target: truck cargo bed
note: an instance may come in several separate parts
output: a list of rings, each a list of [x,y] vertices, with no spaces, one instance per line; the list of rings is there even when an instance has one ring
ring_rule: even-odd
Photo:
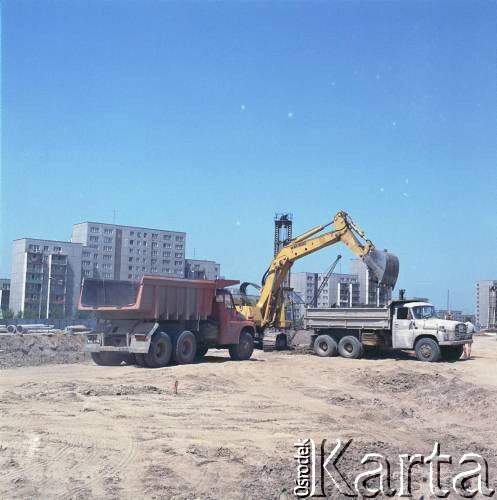
[[[150,276],[143,276],[140,282],[91,279],[85,279],[82,287],[79,306],[79,310],[96,312],[98,317],[106,319],[120,319],[179,320],[199,320],[206,319],[211,314],[213,301],[216,289],[237,284],[235,280],[192,280]]]
[[[304,327],[310,329],[316,329],[314,330],[333,328],[350,329],[385,330],[390,328],[390,312],[389,308],[378,308],[367,307],[363,308],[307,308],[304,317]]]

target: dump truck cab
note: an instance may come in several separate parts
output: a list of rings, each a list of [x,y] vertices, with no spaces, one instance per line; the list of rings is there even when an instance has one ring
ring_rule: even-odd
[[[234,280],[191,280],[149,276],[143,276],[140,282],[88,279],[83,282],[79,306],[79,310],[95,313],[99,321],[97,329],[86,335],[85,351],[90,353],[97,364],[108,365],[135,362],[141,366],[162,367],[173,361],[180,364],[188,363],[205,355],[209,348],[227,348],[232,359],[242,360],[250,358],[253,348],[255,324],[236,311],[231,293],[225,287],[240,283]]]
[[[428,302],[420,301],[393,301],[390,307],[392,308],[392,343],[393,348],[405,349],[414,349],[418,340],[423,337],[432,338],[441,346],[457,345],[461,345],[472,342],[472,332],[468,331],[468,327],[464,322],[442,319],[438,318],[434,306]]]

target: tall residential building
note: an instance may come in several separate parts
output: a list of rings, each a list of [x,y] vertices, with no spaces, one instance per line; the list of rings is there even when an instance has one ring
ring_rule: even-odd
[[[291,274],[291,287],[301,298],[303,303],[312,305],[318,307],[329,307],[333,306],[340,307],[352,307],[359,304],[359,286],[358,277],[354,275],[334,273],[323,287],[318,297],[314,300],[317,293],[323,281],[326,277],[326,273],[319,273],[297,272]]]
[[[82,244],[59,241],[23,238],[13,241],[9,308],[16,314],[20,313],[25,317],[71,317],[77,305],[79,296],[81,278],[81,266]]]
[[[379,306],[385,306],[392,298],[392,288],[381,285],[379,285],[371,274],[365,263],[361,259],[355,258],[350,260],[350,273],[358,276],[360,295],[360,304],[364,305]]]
[[[10,286],[10,279],[4,278],[0,278],[0,310],[5,311],[9,309]]]
[[[196,279],[215,280],[220,278],[220,264],[214,261],[207,260],[189,259],[185,259],[185,278],[190,279]]]
[[[482,329],[493,328],[496,326],[496,298],[497,280],[480,280],[476,282],[476,297],[475,312],[476,326]]]
[[[185,271],[185,259],[186,233],[173,231],[91,222],[82,222],[73,226],[71,240],[75,243],[81,243],[84,247],[82,253],[82,277],[95,277],[104,279],[127,280],[138,280],[144,274],[155,274],[176,277],[184,277]]]

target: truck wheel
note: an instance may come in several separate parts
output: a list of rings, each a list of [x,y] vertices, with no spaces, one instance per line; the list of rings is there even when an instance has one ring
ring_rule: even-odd
[[[145,361],[144,354],[138,353],[136,353],[135,356],[136,360],[136,364],[141,367],[148,367],[148,366]]]
[[[201,359],[205,356],[208,351],[209,347],[207,345],[203,344],[197,344],[195,358],[197,359]]]
[[[454,346],[445,346],[441,347],[441,354],[443,359],[447,361],[458,361],[461,356],[463,352],[463,345],[458,345]]]
[[[254,340],[252,335],[247,331],[243,331],[240,333],[239,344],[229,346],[229,352],[231,359],[236,360],[246,360],[250,359],[254,349]]]
[[[99,352],[91,352],[90,355],[95,364],[99,365],[100,366],[105,366],[105,364],[102,359]]]
[[[336,356],[338,347],[336,342],[333,338],[326,334],[322,334],[315,339],[313,348],[316,355],[322,357],[327,357]]]
[[[92,359],[97,365],[104,366],[119,366],[124,360],[123,354],[116,352],[99,352],[93,353],[92,351],[91,355]]]
[[[172,355],[172,343],[170,337],[165,332],[161,332],[158,334],[153,336],[150,345],[148,353],[144,355],[144,359],[145,363],[148,367],[155,368],[165,367],[170,362]]]
[[[362,357],[364,350],[362,345],[358,338],[350,335],[342,338],[339,342],[338,347],[338,351],[340,355],[345,358],[353,359],[357,359]]]
[[[435,340],[431,338],[421,338],[416,342],[415,349],[416,355],[418,360],[422,361],[431,362],[435,362],[439,360],[441,356],[441,352],[439,344]]]
[[[286,350],[288,346],[287,341],[287,336],[284,334],[278,334],[276,338],[275,347],[276,351]]]
[[[179,364],[187,364],[193,362],[196,352],[196,337],[192,332],[188,331],[184,331],[178,335],[175,341],[174,348],[174,355],[175,361]]]

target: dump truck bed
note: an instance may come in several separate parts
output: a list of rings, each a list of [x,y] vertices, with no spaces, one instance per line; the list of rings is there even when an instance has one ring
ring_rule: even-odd
[[[78,310],[96,312],[98,317],[104,319],[137,319],[160,320],[204,320],[211,314],[214,297],[217,289],[237,284],[235,280],[192,280],[150,276],[143,276],[140,282],[92,279],[85,279],[82,288]]]
[[[304,317],[304,328],[317,330],[334,328],[347,329],[386,330],[390,328],[390,308],[382,308],[362,307],[360,308],[307,308]]]

